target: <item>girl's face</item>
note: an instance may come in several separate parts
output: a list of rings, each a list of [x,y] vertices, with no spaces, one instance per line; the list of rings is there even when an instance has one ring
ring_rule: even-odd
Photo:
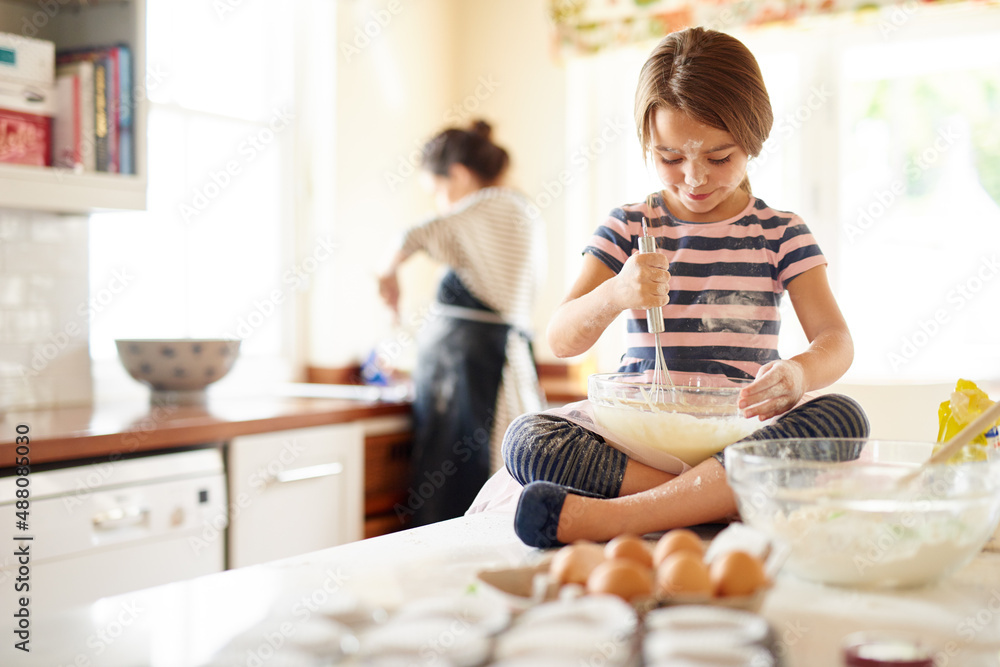
[[[747,171],[748,155],[735,141],[730,133],[705,125],[674,109],[660,108],[653,114],[651,132],[652,148],[658,176],[665,187],[664,194],[666,202],[673,213],[681,219],[693,222],[714,222],[732,217],[742,211],[750,197],[739,186]]]

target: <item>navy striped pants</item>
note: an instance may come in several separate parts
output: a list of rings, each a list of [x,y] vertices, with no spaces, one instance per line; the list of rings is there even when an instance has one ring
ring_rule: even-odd
[[[543,480],[608,497],[618,497],[628,459],[627,455],[607,444],[602,437],[575,423],[558,416],[541,413],[530,413],[518,417],[509,427],[503,439],[502,453],[507,470],[522,485],[535,481]],[[849,397],[837,394],[827,394],[796,407],[747,437],[745,441],[798,438],[868,438],[869,422],[861,406]],[[724,464],[722,451],[713,456]]]

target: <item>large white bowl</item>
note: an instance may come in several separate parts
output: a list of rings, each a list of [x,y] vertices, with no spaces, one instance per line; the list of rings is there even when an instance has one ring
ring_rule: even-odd
[[[989,539],[1000,520],[1000,461],[933,465],[912,482],[903,485],[898,480],[930,456],[934,443],[823,439],[792,439],[736,443],[725,450],[727,480],[736,495],[743,521],[791,548],[783,569],[805,579],[830,584],[857,587],[913,587],[937,581],[970,561]]]
[[[172,403],[197,403],[205,401],[205,388],[223,377],[229,372],[238,356],[241,341],[224,339],[115,339],[120,360],[130,376],[151,388],[153,402]]]
[[[693,467],[730,444],[745,437],[764,425],[759,420],[745,418],[738,406],[739,391],[748,383],[711,375],[679,375],[673,387],[650,383],[649,374],[637,373],[608,373],[589,376],[588,397],[593,406],[595,421],[640,457],[655,460],[658,452],[666,453]]]

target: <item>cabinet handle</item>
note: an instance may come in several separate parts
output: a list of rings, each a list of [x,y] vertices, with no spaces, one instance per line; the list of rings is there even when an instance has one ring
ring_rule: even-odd
[[[310,466],[284,471],[277,472],[272,478],[273,482],[285,483],[317,478],[334,476],[343,472],[344,468],[343,464],[339,462],[328,463]]]
[[[95,529],[100,530],[116,530],[147,523],[150,512],[148,508],[133,507],[126,508],[117,507],[97,514],[92,517],[92,522]]]

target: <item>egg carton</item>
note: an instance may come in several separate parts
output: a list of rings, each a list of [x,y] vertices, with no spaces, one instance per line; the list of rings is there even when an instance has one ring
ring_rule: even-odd
[[[659,607],[677,605],[707,605],[757,612],[760,608],[788,554],[787,547],[772,542],[760,532],[741,523],[733,523],[719,533],[707,546],[704,560],[709,563],[728,552],[739,550],[747,552],[763,561],[765,573],[769,583],[751,595],[720,597],[697,595],[656,596],[633,599],[631,603],[640,614]],[[544,602],[581,596],[587,594],[581,585],[569,584],[561,585],[548,574],[555,551],[547,551],[536,563],[517,568],[486,570],[477,573],[477,579],[503,595],[514,610],[522,611]]]

